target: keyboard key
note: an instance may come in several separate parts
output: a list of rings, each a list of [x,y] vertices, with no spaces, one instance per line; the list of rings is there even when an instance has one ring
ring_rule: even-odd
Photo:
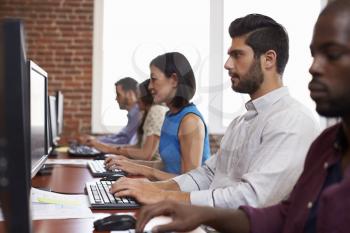
[[[91,203],[91,208],[96,209],[128,209],[132,208],[132,209],[140,207],[139,206],[139,204],[133,199],[129,197],[117,197],[110,193],[109,192],[111,185],[115,182],[107,181],[101,181],[97,182],[88,182],[86,185],[88,192],[89,199]]]

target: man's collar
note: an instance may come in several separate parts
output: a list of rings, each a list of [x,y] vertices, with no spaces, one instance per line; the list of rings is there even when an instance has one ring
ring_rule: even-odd
[[[258,113],[264,111],[268,106],[272,105],[284,96],[289,95],[289,92],[287,87],[281,87],[279,88],[274,90],[256,99],[248,101],[245,105],[247,111],[255,111]]]
[[[139,112],[139,106],[136,102],[130,109],[128,112],[128,115],[132,116],[133,115]]]

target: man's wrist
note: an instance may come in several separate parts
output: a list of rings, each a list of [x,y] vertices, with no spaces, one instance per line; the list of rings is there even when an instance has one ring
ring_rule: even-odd
[[[186,192],[174,191],[170,191],[162,190],[164,199],[162,200],[173,200],[189,204],[191,204],[190,197],[190,193]]]
[[[110,149],[104,145],[106,144],[104,144],[96,140],[95,140],[93,141],[92,142],[93,147],[95,147],[97,149],[106,153],[109,153],[108,149]]]
[[[155,182],[155,185],[159,188],[164,190],[175,191],[181,191],[180,187],[176,181],[172,179],[170,179],[163,181],[159,181]]]
[[[115,154],[121,154],[121,148],[122,147],[119,146],[115,147]]]
[[[102,144],[97,141],[98,140],[93,139],[89,141],[91,142],[89,143],[93,146],[91,147],[94,147],[98,149],[100,147],[101,147]]]
[[[182,194],[183,203],[184,202],[188,204],[191,204],[190,192],[180,192],[180,194]]]

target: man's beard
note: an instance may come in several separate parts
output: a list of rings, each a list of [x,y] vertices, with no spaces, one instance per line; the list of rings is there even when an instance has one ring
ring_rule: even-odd
[[[251,94],[256,92],[259,88],[264,80],[264,78],[259,61],[258,59],[254,59],[254,60],[246,74],[241,76],[239,82],[237,86],[232,85],[232,89],[237,92]]]

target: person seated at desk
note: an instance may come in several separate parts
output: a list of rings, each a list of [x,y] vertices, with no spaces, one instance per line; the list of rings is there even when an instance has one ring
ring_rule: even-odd
[[[161,161],[137,161],[115,158],[106,158],[106,166],[110,168],[115,166],[131,175],[141,175],[152,180],[165,180],[175,176],[189,171],[201,165],[210,155],[208,132],[207,127],[201,114],[195,105],[189,102],[195,94],[196,85],[195,78],[192,68],[186,57],[180,53],[176,52],[161,55],[153,59],[150,64],[151,77],[149,87],[154,99],[154,102],[158,104],[164,103],[170,108],[167,113],[161,130],[159,150]]]
[[[202,224],[209,225],[220,232],[243,233],[327,233],[335,232],[340,233],[350,232],[350,115],[350,2],[346,0],[336,0],[329,3],[320,14],[315,26],[310,48],[314,60],[309,70],[313,77],[309,85],[311,98],[315,101],[317,113],[326,117],[341,117],[341,122],[327,129],[312,143],[307,156],[303,172],[288,199],[275,205],[262,208],[255,208],[247,206],[241,206],[239,210],[234,210],[215,208],[191,206],[172,202],[164,202],[147,206],[140,211],[136,228],[136,232],[142,232],[145,225],[151,218],[160,215],[170,215],[174,221],[165,225],[156,227],[152,232],[188,231]]]
[[[137,81],[130,77],[126,77],[119,80],[115,83],[116,93],[116,100],[121,110],[127,110],[128,114],[127,115],[128,120],[127,125],[118,132],[119,133],[97,137],[86,135],[81,136],[79,139],[82,144],[91,145],[95,143],[120,145],[123,144],[137,144],[137,131],[142,115],[140,111],[139,107],[137,103]]]
[[[116,146],[104,144],[97,141],[88,142],[88,146],[92,146],[101,151],[105,153],[113,154],[122,155],[128,158],[134,159],[145,160],[155,160],[159,159],[158,149],[159,141],[160,134],[164,119],[166,111],[169,110],[165,106],[153,103],[153,97],[151,93],[148,88],[150,80],[148,79],[138,85],[137,93],[138,99],[138,105],[140,110],[144,112],[142,120],[138,130],[138,138],[139,143],[137,145],[123,146]],[[113,158],[110,155],[109,158]]]
[[[151,182],[138,179],[122,178],[112,185],[111,192],[118,196],[131,196],[137,199],[140,203],[149,204],[168,199],[194,204],[227,208],[236,208],[244,204],[255,206],[264,206],[277,203],[283,199],[290,193],[302,170],[307,149],[318,133],[318,127],[311,112],[299,102],[290,96],[287,87],[283,86],[282,75],[288,59],[288,36],[283,26],[267,16],[256,14],[252,14],[232,21],[229,30],[232,40],[228,53],[229,57],[225,65],[231,79],[232,89],[240,93],[246,93],[250,95],[251,100],[246,103],[247,112],[232,121],[222,139],[219,150],[216,155],[211,156],[203,166],[169,180],[160,182]]]

